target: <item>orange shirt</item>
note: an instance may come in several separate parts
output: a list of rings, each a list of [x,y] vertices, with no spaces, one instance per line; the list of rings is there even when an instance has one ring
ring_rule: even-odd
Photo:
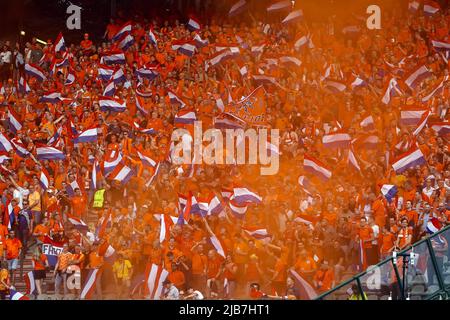
[[[44,254],[42,252],[38,260],[34,258],[33,257],[32,262],[34,266],[34,270],[44,270],[46,269],[45,265],[46,267],[47,256]]]
[[[201,255],[197,253],[194,253],[192,256],[192,274],[195,275],[199,275],[204,273],[208,260],[206,256],[205,255]]]
[[[5,241],[6,253],[6,258],[9,259],[15,259],[19,257],[19,253],[21,248],[22,248],[22,244],[20,240],[17,238],[13,238],[15,239],[8,239]]]

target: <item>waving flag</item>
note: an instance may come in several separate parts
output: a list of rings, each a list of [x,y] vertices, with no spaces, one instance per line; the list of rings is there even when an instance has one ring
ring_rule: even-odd
[[[431,126],[432,129],[438,133],[438,135],[445,135],[449,133],[450,133],[450,123],[448,122],[441,122],[439,123],[435,123],[432,125]]]
[[[35,293],[36,289],[35,281],[34,276],[34,272],[32,271],[30,271],[24,274],[24,281],[26,285],[27,290],[26,293],[27,295],[31,295]]]
[[[280,63],[286,64],[286,65],[294,67],[300,67],[302,63],[300,60],[295,57],[289,56],[283,56],[279,58]]]
[[[304,163],[303,161],[304,170],[318,177],[324,181],[326,181],[330,179],[332,175],[331,171],[321,162],[319,160],[305,154],[304,157]]]
[[[135,43],[135,41],[134,37],[130,34],[125,34],[123,37],[118,40],[118,45],[121,50],[126,51]]]
[[[215,235],[212,235],[210,238],[210,240],[215,249],[219,255],[220,255],[224,258],[226,258],[225,246],[222,243]]]
[[[117,254],[115,249],[110,245],[109,245],[103,255],[104,259],[105,262],[111,265],[114,263],[117,258]]]
[[[315,299],[318,295],[314,288],[301,276],[294,269],[290,269],[289,271],[290,275],[294,280],[294,285],[297,289],[300,294],[300,300],[311,300]]]
[[[391,79],[388,84],[387,88],[383,96],[381,101],[385,104],[389,104],[391,100],[392,97],[396,96],[400,96],[403,94],[397,81],[395,78],[391,78]]]
[[[206,61],[206,64],[205,71],[208,71],[209,67],[218,65],[226,61],[237,57],[240,53],[240,52],[239,48],[230,47],[226,47],[214,54],[210,59]]]
[[[323,136],[322,141],[324,147],[329,148],[348,148],[349,145],[351,141],[351,138],[349,134],[340,132],[335,132],[337,133],[331,133]]]
[[[100,269],[91,269],[88,274],[82,290],[80,295],[80,299],[90,299],[93,295],[96,289],[96,282],[99,281],[102,270]]]
[[[199,22],[192,18],[190,18],[187,24],[188,29],[191,31],[196,31],[201,29],[201,26]]]
[[[411,89],[415,89],[417,86],[419,84],[424,80],[432,75],[432,74],[425,65],[423,65],[418,68],[414,70],[406,77],[405,82]]]
[[[2,133],[0,131],[0,151],[8,152],[14,149],[11,143],[7,137]]]
[[[265,90],[263,86],[259,86],[259,87],[252,91],[248,96],[241,100],[233,104],[229,104],[226,108],[226,113],[236,117],[240,120],[245,122],[251,125],[266,125],[266,109]]]
[[[27,94],[30,92],[31,92],[31,90],[28,84],[23,76],[21,76],[18,81],[17,84],[17,88],[20,93]]]
[[[103,96],[106,97],[113,97],[115,93],[116,90],[114,81],[112,80],[108,82],[108,83],[105,87],[103,92]]]
[[[8,230],[11,230],[14,225],[15,221],[15,216],[14,209],[10,200],[7,204],[4,216],[3,217],[3,225],[7,227]]]
[[[294,46],[294,47],[297,51],[301,49],[306,46],[307,46],[310,48],[314,47],[313,46],[311,39],[309,35],[304,35],[300,37],[295,41]]]
[[[157,163],[152,159],[143,153],[143,150],[142,152],[138,150],[137,149],[137,153],[143,165],[148,166],[154,168],[156,167]]]
[[[447,74],[443,79],[436,87],[431,90],[431,92],[424,97],[422,98],[422,102],[426,102],[436,95],[441,94],[443,91],[445,82],[448,81],[449,77]]]
[[[416,136],[420,133],[427,123],[428,119],[430,115],[430,111],[426,111],[422,116],[420,121],[417,127],[413,132],[413,135]]]
[[[286,10],[291,9],[292,5],[291,1],[279,1],[275,3],[266,8],[268,12],[273,12],[281,10]]]
[[[124,100],[111,97],[99,97],[98,101],[100,106],[100,110],[106,112],[106,111],[117,112],[124,112],[126,109],[126,103]]]
[[[41,98],[40,96],[39,102],[53,103],[54,104],[59,102],[61,97],[61,93],[53,91],[45,93]]]
[[[303,18],[303,11],[301,10],[297,10],[288,14],[288,16],[285,16],[287,17],[283,19],[282,23],[285,24],[292,22],[297,21]]]
[[[440,9],[440,8],[439,4],[434,1],[427,1],[429,2],[425,3],[423,8],[424,14],[429,16],[433,15],[439,11]]]
[[[25,158],[29,156],[29,152],[26,147],[21,140],[16,137],[11,140],[11,144],[13,145],[17,155],[18,155],[23,158]]]
[[[245,214],[246,213],[248,208],[246,204],[244,205],[240,205],[235,202],[235,201],[230,199],[230,200],[228,203],[229,207],[231,211],[234,216],[240,219],[243,219]]]
[[[394,185],[384,184],[381,188],[381,192],[388,202],[391,203],[393,198],[397,195],[398,190],[396,186]]]
[[[119,152],[115,152],[113,149],[107,156],[106,154],[106,159],[103,164],[103,171],[105,175],[109,173],[115,169],[119,164],[122,160],[122,154]]]
[[[36,148],[37,158],[39,160],[63,160],[67,157],[66,156],[62,151],[50,146],[40,144],[36,144]]]
[[[209,208],[209,203],[208,199],[200,198],[196,198],[195,196],[191,195],[192,200],[191,209],[191,213],[194,214],[198,214],[202,216],[206,216],[208,214]]]
[[[249,227],[242,227],[243,231],[249,236],[254,238],[260,240],[267,238],[270,238],[271,236],[265,228]]]
[[[55,45],[54,50],[55,48],[55,53],[58,52],[66,50],[65,42],[63,36],[61,32],[60,32],[57,37],[55,43]]]
[[[137,108],[139,112],[141,112],[144,116],[149,114],[149,112],[147,110],[143,109],[145,108],[141,105],[140,98],[137,94],[135,98],[135,103]]]
[[[26,63],[24,69],[26,74],[30,75],[30,76],[34,77],[38,80],[42,82],[42,81],[46,80],[46,75],[45,77],[44,72],[42,69],[35,65],[34,64]]]
[[[75,74],[71,69],[67,75],[66,79],[64,83],[65,86],[70,86],[74,84],[76,79]]]
[[[208,39],[204,39],[204,40],[201,38],[199,34],[196,34],[194,37],[195,44],[197,48],[202,48],[208,45],[209,43]]]
[[[48,172],[45,168],[42,168],[40,174],[39,178],[39,182],[43,190],[47,190],[49,187],[50,180],[50,176]]]
[[[186,104],[176,95],[172,91],[168,90],[168,94],[171,104],[177,104],[181,106],[182,109]]]
[[[10,300],[30,300],[29,298],[21,293],[16,291],[12,289],[10,289]]]
[[[170,229],[171,227],[174,223],[170,216],[170,215],[165,214],[161,214],[160,219],[160,234],[159,239],[160,243],[162,243],[170,238]]]
[[[8,153],[1,151],[0,152],[0,164],[3,164],[4,161],[12,159],[8,156]]]
[[[358,76],[355,76],[354,80],[350,83],[350,86],[352,90],[362,87],[367,86],[367,83],[362,79]]]
[[[224,210],[224,206],[221,200],[217,196],[213,196],[209,202],[208,209],[208,215],[215,215],[219,214]]]
[[[374,124],[374,120],[372,116],[373,115],[369,115],[365,117],[360,123],[361,128],[365,130],[374,130],[375,128]]]
[[[20,119],[16,112],[10,107],[8,105],[8,117],[9,127],[11,131],[15,134],[22,129],[22,125],[19,120]]]
[[[392,165],[392,166],[397,173],[401,173],[410,168],[421,165],[425,164],[426,162],[424,155],[418,147],[413,147],[411,150],[399,156]]]
[[[409,11],[413,12],[417,12],[420,6],[420,3],[418,1],[414,0],[408,3],[408,7]]]
[[[100,166],[98,162],[99,161],[94,161],[91,176],[91,189],[95,191],[97,188],[97,183],[98,177],[100,174]]]
[[[153,45],[157,46],[157,39],[154,33],[152,28],[151,28],[148,33],[148,36],[150,41]]]
[[[251,191],[246,188],[234,188],[233,190],[233,194],[230,200],[234,200],[235,203],[239,205],[254,203],[258,204],[262,202],[262,197]]]
[[[126,184],[131,178],[134,174],[133,170],[127,166],[123,164],[118,164],[111,173],[110,175],[110,179],[118,181],[122,183],[122,185]]]
[[[178,193],[178,205],[179,215],[176,224],[181,225],[186,224],[190,219],[191,214],[192,202],[193,197],[191,191],[190,193],[189,191],[188,196],[181,195],[183,194]]]
[[[146,279],[147,287],[149,295],[148,296],[150,300],[159,300],[163,292],[163,283],[169,275],[169,272],[161,266],[154,264],[152,264],[150,268],[146,273],[147,275]]]
[[[123,52],[124,51],[109,51],[111,52],[106,52],[101,58],[100,63],[109,65],[112,64],[125,64],[126,60],[125,61],[125,56]]]
[[[136,74],[140,77],[145,78],[151,81],[156,78],[159,74],[154,68],[147,69],[145,68],[141,68],[137,70],[136,69]]]
[[[361,172],[361,169],[359,165],[352,149],[350,149],[348,153],[348,164],[350,165],[356,170],[360,172]]]
[[[156,130],[152,128],[141,128],[138,123],[134,122],[133,121],[134,126],[138,132],[139,132],[143,134],[153,134],[157,133],[157,130]]]
[[[123,25],[121,27],[113,37],[112,40],[114,42],[118,41],[121,38],[125,35],[128,34],[130,34],[132,30],[132,24],[130,20]]]
[[[113,74],[112,76],[112,80],[115,84],[119,84],[119,83],[127,81],[126,80],[126,79],[123,69],[119,67]]]
[[[89,228],[84,221],[78,218],[69,215],[68,217],[69,223],[70,221],[74,228],[83,233],[85,233],[90,230],[89,229]]]
[[[195,42],[194,44],[189,42],[190,43],[185,43],[179,46],[178,51],[179,52],[189,57],[192,57],[194,54],[196,50]]]
[[[106,65],[104,65],[100,64],[99,66],[98,64],[98,76],[101,80],[105,81],[109,81],[114,73],[115,71],[115,69]]]
[[[421,120],[423,115],[427,112],[427,109],[412,107],[405,107],[401,109],[400,116],[400,123],[403,125],[415,125],[419,124],[420,120]]]
[[[340,82],[330,80],[326,80],[324,83],[324,88],[334,93],[337,93],[345,91],[346,87],[346,85]]]
[[[193,123],[197,120],[196,115],[194,111],[186,110],[181,110],[175,115],[174,122],[176,124],[195,124]]]
[[[245,0],[240,0],[231,7],[228,14],[231,17],[243,12],[245,9],[247,4]]]
[[[442,42],[441,41],[431,40],[432,45],[436,51],[440,52],[445,51],[449,51],[450,49],[450,43]]]

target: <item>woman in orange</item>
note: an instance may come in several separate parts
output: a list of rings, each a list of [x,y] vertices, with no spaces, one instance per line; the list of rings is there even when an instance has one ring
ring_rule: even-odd
[[[37,246],[34,253],[32,258],[33,270],[33,275],[34,277],[37,294],[40,295],[42,294],[42,284],[46,277],[46,269],[50,267],[49,266],[48,260],[46,255],[42,253],[42,249],[41,246]]]

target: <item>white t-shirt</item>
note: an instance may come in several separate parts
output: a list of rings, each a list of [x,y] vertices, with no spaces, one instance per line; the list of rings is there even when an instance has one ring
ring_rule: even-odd
[[[374,225],[371,227],[373,231],[373,235],[375,239],[377,239],[379,235],[379,227],[378,225]],[[372,243],[373,245],[377,245],[378,244],[378,240],[373,240]]]

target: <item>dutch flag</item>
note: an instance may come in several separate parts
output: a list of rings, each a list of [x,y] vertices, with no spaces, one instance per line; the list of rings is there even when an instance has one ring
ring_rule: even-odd
[[[11,143],[7,137],[2,133],[0,131],[0,151],[8,152],[14,149]]]
[[[63,37],[62,32],[60,32],[57,37],[55,43],[55,53],[66,50],[65,42]]]
[[[323,136],[322,141],[324,147],[329,148],[348,148],[349,145],[351,141],[351,138],[349,134],[337,132],[338,133],[334,133],[328,134]]]
[[[24,77],[21,76],[17,84],[17,88],[20,93],[27,94],[30,92],[31,92],[31,90],[29,86]]]
[[[22,129],[22,125],[19,120],[19,118],[17,114],[12,108],[8,106],[8,117],[9,127],[11,131],[15,134]]]
[[[61,93],[57,92],[48,92],[41,97],[40,96],[39,102],[42,102],[55,104],[59,102],[61,97]]]
[[[49,188],[50,176],[48,172],[45,168],[42,168],[40,174],[39,178],[39,182],[43,190],[47,190]]]
[[[156,47],[157,45],[157,39],[154,33],[152,28],[151,28],[148,33],[149,38],[150,42],[154,44]]]
[[[108,97],[113,97],[115,93],[115,89],[116,90],[114,81],[110,80],[108,83],[105,87],[103,92],[103,96]]]
[[[99,100],[100,110],[105,112],[109,111],[114,112],[124,112],[126,109],[126,102],[123,100],[110,97],[99,97]]]
[[[426,164],[426,162],[425,158],[423,154],[419,148],[414,146],[411,150],[399,156],[392,165],[392,166],[397,173],[401,173],[410,168]]]
[[[332,176],[332,172],[322,163],[319,160],[305,154],[304,157],[304,163],[303,161],[304,170],[318,177],[324,181],[328,181],[331,177]]]
[[[74,137],[74,142],[75,144],[80,143],[85,143],[96,142],[98,138],[97,131],[98,133],[98,130],[95,126],[94,128],[90,128],[84,131],[80,132],[80,133],[75,139]]]
[[[258,204],[262,202],[262,197],[246,188],[234,188],[233,191],[233,195],[230,200],[234,200],[235,203],[239,205],[254,203]]]
[[[37,66],[33,64],[26,63],[24,69],[25,67],[25,73],[33,77],[34,77],[41,82],[46,80],[46,77],[43,70]]]
[[[303,18],[303,11],[301,10],[297,10],[290,13],[286,17],[282,22],[284,24],[285,24],[299,20]]]
[[[111,173],[110,176],[111,179],[114,180],[121,182],[122,185],[126,184],[131,178],[134,174],[133,170],[127,166],[123,164],[118,164]]]
[[[137,153],[143,165],[148,166],[153,168],[156,167],[157,163],[152,159],[143,153],[138,150],[137,149]]]
[[[190,18],[187,24],[188,29],[191,31],[196,31],[201,29],[201,26],[199,22],[192,18]]]
[[[101,58],[101,59],[100,63],[109,65],[112,64],[125,64],[126,60],[125,61],[125,56],[123,52],[124,51],[112,51],[105,53]]]
[[[40,144],[36,144],[36,148],[37,158],[39,160],[63,160],[67,157],[66,156],[62,151],[50,146]]]
[[[291,9],[292,5],[291,1],[283,0],[285,1],[279,1],[267,7],[267,11],[269,12],[273,12],[281,10],[286,10]]]
[[[174,119],[174,123],[177,124],[194,124],[194,123],[196,120],[196,115],[194,111],[184,110],[180,110],[176,115]]]
[[[112,40],[114,42],[118,41],[122,36],[126,34],[130,34],[132,30],[132,25],[131,21],[129,21],[125,23],[113,37]]]
[[[105,65],[101,65],[101,63],[98,67],[98,76],[101,80],[105,81],[109,81],[111,78],[115,70],[114,68]]]

